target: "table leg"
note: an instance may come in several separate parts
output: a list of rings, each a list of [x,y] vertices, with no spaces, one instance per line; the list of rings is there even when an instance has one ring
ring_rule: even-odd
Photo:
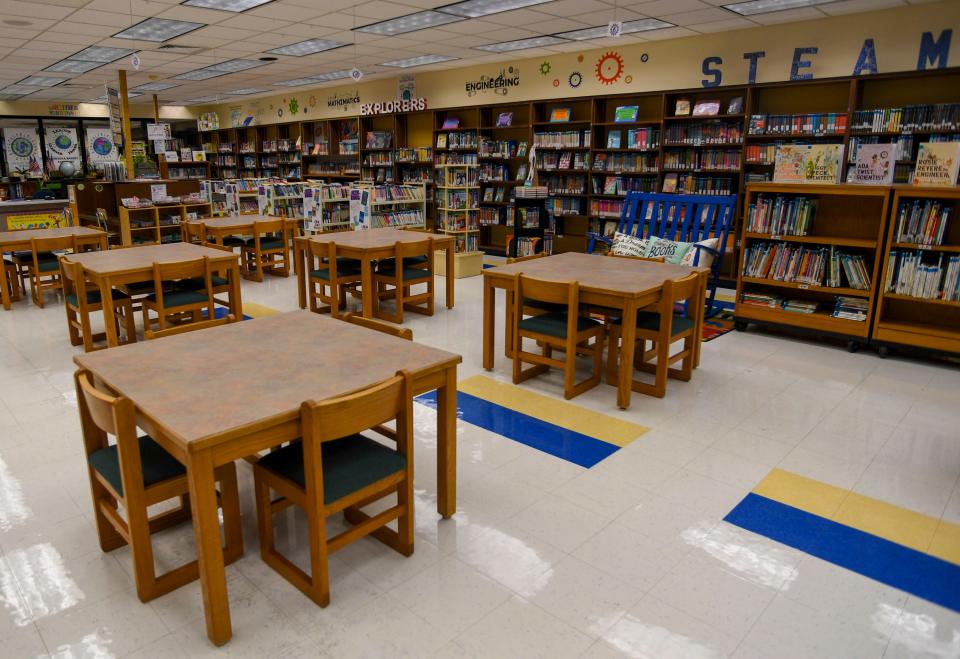
[[[234,317],[237,322],[243,320],[243,311],[241,297],[240,270],[238,262],[235,259],[230,266],[231,271],[230,312]]]
[[[112,286],[108,278],[103,278],[98,281],[101,297],[107,347],[115,347],[119,345],[119,340],[117,326],[114,321],[115,317],[115,313],[112,295]]]
[[[306,268],[305,259],[306,251],[299,242],[294,240],[294,263],[297,279],[298,303],[301,309],[306,308],[306,286],[305,275]]]
[[[454,251],[453,246],[448,246],[445,253],[446,259],[446,304],[447,308],[453,308],[455,299],[454,288],[455,281],[454,272]]]
[[[632,391],[632,384],[634,357],[636,338],[636,315],[637,311],[636,302],[631,299],[625,302],[622,327],[622,339],[617,400],[617,405],[622,409],[629,409]],[[632,322],[625,320],[630,318]]]
[[[483,368],[491,371],[494,367],[495,320],[496,295],[495,288],[489,278],[484,275],[483,302]]]
[[[363,317],[368,318],[373,318],[374,313],[374,299],[378,294],[374,286],[372,272],[372,262],[370,258],[364,257],[362,260],[361,282],[362,312]]]
[[[232,632],[224,560],[221,542],[213,460],[209,451],[202,451],[191,455],[187,471],[201,585],[208,638],[214,645],[221,646],[231,639]]]
[[[437,390],[437,444],[438,456],[437,460],[438,512],[444,518],[450,518],[456,511],[457,449],[456,445],[457,437],[457,395],[456,366],[445,369],[445,384]]]
[[[709,275],[703,275],[701,279],[700,295],[698,297],[699,302],[697,306],[698,315],[696,321],[695,333],[696,341],[694,342],[693,369],[699,366],[704,324],[706,311],[705,307],[706,297],[706,287]]]
[[[16,279],[12,283],[8,276],[8,270],[5,263],[0,263],[0,267],[2,267],[2,273],[0,273],[0,284],[2,284],[2,291],[0,291],[0,296],[4,310],[11,310],[11,297],[10,293],[12,285],[16,285]]]

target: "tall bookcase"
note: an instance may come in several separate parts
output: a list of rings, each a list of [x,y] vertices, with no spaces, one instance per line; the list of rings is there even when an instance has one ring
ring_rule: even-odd
[[[744,202],[744,218],[762,201],[773,202],[780,198],[784,204],[804,199],[816,205],[807,229],[799,236],[788,230],[748,231],[746,221],[737,280],[737,297],[735,316],[738,328],[744,328],[748,321],[799,328],[848,338],[853,351],[869,337],[882,257],[882,245],[888,209],[889,188],[885,186],[841,185],[790,185],[771,183],[752,183],[747,186]],[[830,286],[823,279],[817,284],[808,280],[784,279],[782,274],[797,265],[802,272],[820,254],[828,273],[831,265],[831,250],[839,256],[861,257],[870,280],[863,288],[855,287],[838,261],[840,286]],[[841,306],[845,309],[852,305],[864,308],[863,320],[846,319],[835,313]],[[768,263],[766,276],[748,275],[747,264]],[[849,305],[838,305],[838,296],[852,299]],[[769,247],[768,255],[762,259],[755,257]],[[778,254],[776,250],[792,250],[789,254]]]
[[[478,253],[479,242],[478,211],[478,201],[479,187],[477,179],[477,166],[470,164],[448,164],[438,166],[443,175],[437,186],[437,228],[442,232],[455,237],[455,252],[460,253]]]
[[[515,187],[523,185],[527,175],[531,125],[530,120],[531,107],[529,103],[481,108],[478,147],[480,196],[479,223],[480,248],[485,251],[506,252],[507,234],[512,232]]]
[[[906,286],[899,293],[896,284],[902,276],[905,283],[920,278],[916,275],[908,277],[904,263],[897,263],[892,254],[898,253],[918,259],[926,266],[940,266],[934,278],[942,280],[944,271],[949,272],[949,259],[960,257],[960,223],[956,220],[960,212],[960,188],[923,188],[897,185],[894,189],[890,220],[886,235],[881,284],[873,330],[873,339],[881,345],[881,354],[886,355],[888,345],[903,345],[960,354],[960,301],[940,299],[933,297],[919,297],[919,280],[915,290]],[[947,212],[946,226],[942,239],[930,238],[926,240],[907,237],[904,225],[908,225],[909,217],[904,217],[915,205],[922,214],[927,203],[940,205],[937,213]],[[936,295],[928,288],[927,295]]]
[[[321,178],[333,181],[347,182],[358,179],[360,175],[359,128],[359,120],[356,116],[346,118],[304,122],[301,125],[302,176],[306,178]]]
[[[361,128],[359,138],[360,142],[361,180],[368,181],[378,184],[391,183],[395,182],[394,151],[396,144],[396,119],[394,115],[383,115],[362,117],[360,123]]]

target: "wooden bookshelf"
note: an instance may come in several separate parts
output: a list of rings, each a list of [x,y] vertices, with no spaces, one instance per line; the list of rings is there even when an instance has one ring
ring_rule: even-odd
[[[777,235],[744,231],[737,275],[737,300],[735,310],[735,321],[739,329],[745,328],[748,322],[795,327],[845,337],[850,340],[849,346],[853,351],[869,338],[874,315],[874,304],[881,279],[882,246],[887,222],[890,187],[854,185],[793,185],[769,183],[752,183],[747,185],[743,201],[743,215],[745,225],[750,206],[761,196],[768,200],[804,197],[815,202],[816,206],[808,235]],[[861,289],[848,286],[836,287],[745,276],[745,263],[750,247],[758,243],[780,243],[813,248],[832,247],[846,254],[862,256],[870,279],[869,289]],[[812,314],[785,310],[782,306],[764,307],[743,303],[743,293],[772,295],[791,300],[818,303],[818,308]],[[833,317],[832,312],[837,295],[867,300],[866,320],[860,321]],[[844,272],[840,281],[850,284]]]
[[[360,123],[360,142],[361,180],[379,184],[393,183],[396,179],[394,157],[396,144],[397,120],[395,115],[361,116]]]
[[[530,103],[515,103],[481,108],[478,151],[479,155],[480,213],[482,220],[480,227],[480,250],[506,255],[508,233],[512,232],[514,208],[514,188],[522,184],[528,175],[532,109]],[[498,125],[500,114],[511,113],[509,125]],[[516,178],[522,173],[522,180]]]
[[[931,263],[942,258],[946,269],[946,259],[960,253],[960,224],[957,219],[960,208],[960,188],[925,188],[897,185],[894,189],[883,254],[881,285],[873,327],[873,338],[880,346],[881,354],[885,356],[891,346],[908,346],[955,354],[960,353],[960,301],[922,298],[887,290],[886,282],[892,275],[891,251],[922,252],[926,263]],[[950,212],[942,245],[924,245],[897,241],[898,221],[901,204],[915,202],[939,201]]]

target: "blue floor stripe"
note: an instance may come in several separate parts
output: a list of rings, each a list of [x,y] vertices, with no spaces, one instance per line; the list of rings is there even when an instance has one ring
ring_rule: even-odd
[[[567,461],[588,468],[596,464],[618,450],[618,446],[588,436],[509,409],[463,392],[458,392],[458,418],[472,424]],[[417,401],[436,409],[436,391],[416,397]]]
[[[756,494],[750,493],[725,517],[725,521],[817,557],[834,564],[960,613],[960,566]]]
[[[226,317],[229,313],[229,309],[224,307],[216,306],[214,312],[214,318],[218,319]],[[249,320],[253,317],[243,314],[243,320]],[[204,310],[202,315],[206,316],[206,310]]]

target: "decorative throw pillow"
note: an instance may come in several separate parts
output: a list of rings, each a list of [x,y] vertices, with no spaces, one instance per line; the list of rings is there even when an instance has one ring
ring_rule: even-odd
[[[718,250],[719,238],[710,238],[692,244],[690,249],[684,255],[680,263],[682,265],[692,266],[695,265],[708,268],[711,267],[715,259],[714,253],[708,250]],[[706,249],[698,249],[698,246],[702,247]]]
[[[666,263],[679,264],[687,253],[692,247],[693,243],[679,242],[653,237],[647,240],[646,250],[644,256],[650,258],[663,257]]]
[[[625,233],[616,232],[614,236],[611,253],[620,256],[644,256],[648,244],[648,240],[635,237]]]

